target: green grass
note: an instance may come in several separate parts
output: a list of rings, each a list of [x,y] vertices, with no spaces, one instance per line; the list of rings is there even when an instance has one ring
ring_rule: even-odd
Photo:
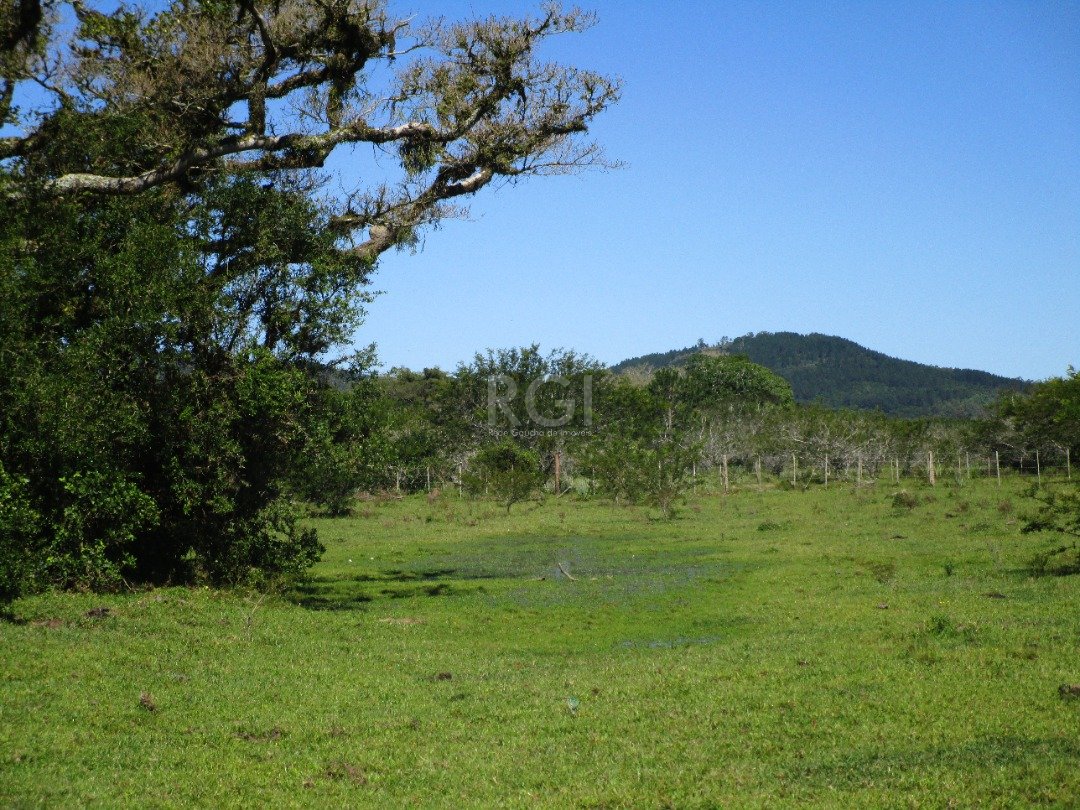
[[[981,482],[961,488],[908,486],[920,501],[912,508],[892,505],[894,488],[757,492],[753,485],[727,496],[701,493],[674,522],[650,520],[649,513],[566,499],[517,506],[508,518],[496,504],[419,497],[362,504],[358,518],[316,521],[329,551],[308,582],[286,598],[168,588],[120,596],[54,594],[17,601],[0,624],[0,806],[564,806],[572,807],[845,806],[1015,806],[1075,804],[1080,793],[1080,701],[1059,697],[1058,686],[1080,682],[1080,577],[1030,578],[1024,564],[1049,539],[1019,535],[1020,485]],[[109,616],[85,615],[103,605]]]

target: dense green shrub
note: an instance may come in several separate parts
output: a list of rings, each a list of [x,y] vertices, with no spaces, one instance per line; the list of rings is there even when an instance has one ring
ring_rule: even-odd
[[[538,453],[521,447],[509,439],[481,448],[469,462],[469,468],[464,478],[465,487],[473,494],[493,496],[506,506],[508,515],[513,504],[527,499],[536,494],[543,483],[544,477]]]
[[[892,496],[891,501],[893,508],[911,510],[915,508],[919,502],[918,496],[905,490],[896,491]]]

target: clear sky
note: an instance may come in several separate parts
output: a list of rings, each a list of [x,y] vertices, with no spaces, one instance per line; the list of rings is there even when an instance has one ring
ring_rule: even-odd
[[[625,97],[594,126],[594,135],[626,169],[566,178],[542,178],[480,194],[472,205],[472,221],[451,222],[427,234],[422,251],[384,256],[374,284],[380,290],[356,342],[376,342],[384,365],[453,367],[479,349],[529,344],[582,350],[606,362],[762,330],[833,333],[901,358],[1035,379],[1063,374],[1070,363],[1080,365],[1080,4],[1060,2],[884,3],[585,0],[601,17],[595,29],[552,43],[545,56],[622,77]],[[536,11],[538,4],[512,0],[390,1],[395,10],[462,16]]]

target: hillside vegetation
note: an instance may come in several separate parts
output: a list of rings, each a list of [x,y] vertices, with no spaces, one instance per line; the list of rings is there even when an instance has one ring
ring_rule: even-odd
[[[681,365],[693,354],[701,351],[741,355],[769,369],[790,382],[797,401],[804,403],[818,402],[830,407],[868,410],[879,409],[890,415],[909,417],[941,416],[954,417],[978,417],[1002,390],[1025,390],[1026,382],[976,370],[941,368],[892,357],[866,348],[848,339],[816,333],[805,335],[788,332],[771,333],[763,332],[720,342],[713,346],[690,347],[628,359],[612,367],[613,371],[625,373],[648,373],[659,368]]]

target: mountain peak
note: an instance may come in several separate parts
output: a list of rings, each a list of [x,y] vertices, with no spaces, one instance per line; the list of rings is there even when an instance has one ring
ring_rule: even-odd
[[[613,371],[637,376],[650,374],[657,368],[681,365],[696,352],[743,355],[786,379],[791,385],[797,401],[805,403],[818,402],[829,407],[868,410],[878,409],[895,416],[916,417],[938,416],[967,417],[980,415],[1002,390],[1024,390],[1027,382],[972,369],[943,368],[892,357],[845,338],[817,333],[759,332],[732,339],[726,338],[711,346],[700,340],[696,346],[632,358],[612,366]]]

